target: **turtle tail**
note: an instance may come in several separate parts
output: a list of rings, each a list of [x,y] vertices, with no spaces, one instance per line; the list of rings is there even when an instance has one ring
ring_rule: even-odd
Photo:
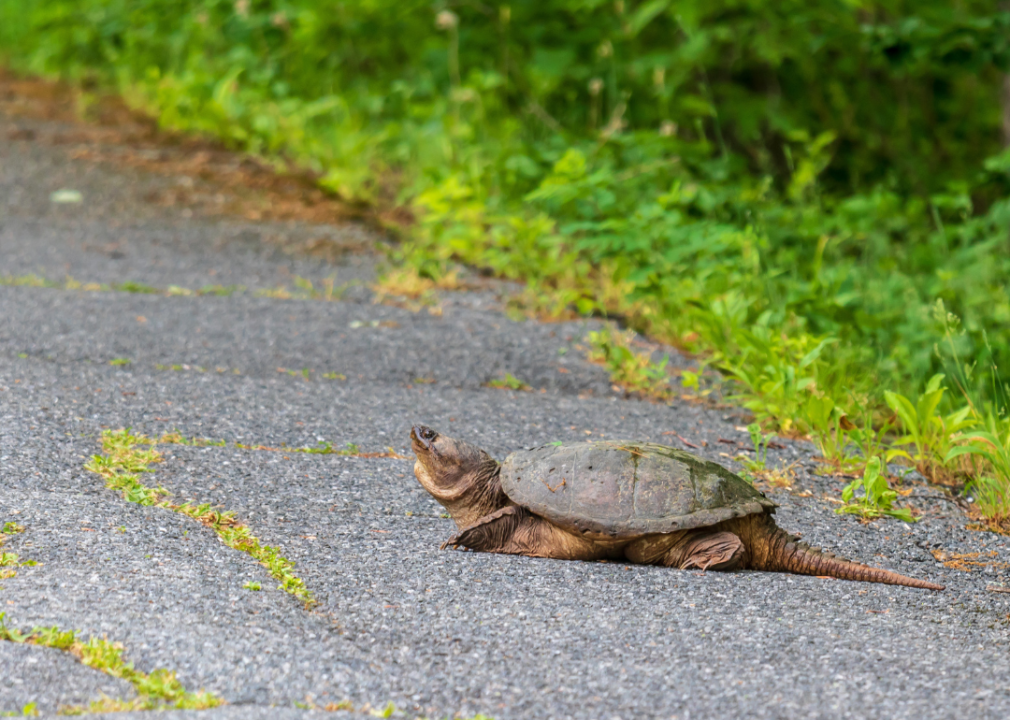
[[[752,566],[756,569],[817,576],[826,576],[848,580],[880,583],[940,591],[945,587],[930,582],[909,577],[893,572],[842,559],[817,548],[813,548],[778,528],[769,517],[767,523],[759,523],[752,552]]]

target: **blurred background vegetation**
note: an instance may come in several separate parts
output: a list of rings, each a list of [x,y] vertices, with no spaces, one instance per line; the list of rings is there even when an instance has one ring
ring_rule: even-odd
[[[947,440],[927,439],[920,454],[939,468],[966,456],[946,458],[952,436],[988,421],[1010,456],[1004,385],[1010,378],[1010,6],[984,0],[464,0],[1,0],[0,49],[13,69],[113,87],[170,128],[212,135],[236,147],[317,172],[322,186],[353,202],[410,209],[396,259],[419,282],[443,282],[458,262],[528,283],[519,309],[538,314],[602,314],[621,318],[629,327],[694,352],[731,380],[737,398],[767,430],[814,434],[828,457],[837,434],[892,422],[914,446],[896,397],[907,397],[916,412],[924,396],[941,390],[922,422]],[[620,337],[597,342],[605,359],[621,364]],[[970,418],[949,419],[964,405]]]

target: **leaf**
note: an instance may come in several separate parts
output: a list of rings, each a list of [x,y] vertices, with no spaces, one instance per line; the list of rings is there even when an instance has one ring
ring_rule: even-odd
[[[883,492],[887,487],[886,479],[882,478],[880,474],[880,459],[877,457],[873,457],[866,464],[862,481],[865,491],[867,500],[875,504]],[[883,482],[883,488],[879,487],[881,482]]]
[[[905,428],[917,441],[920,435],[920,431],[917,419],[916,411],[909,400],[903,396],[888,390],[884,392],[885,400],[888,405],[898,416]]]
[[[924,394],[928,394],[941,389],[941,383],[946,375],[942,373],[938,373],[933,375],[927,383]]]
[[[812,350],[805,355],[801,360],[799,364],[799,368],[805,368],[818,359],[825,347],[838,342],[838,339],[829,337],[824,339]]]
[[[656,17],[666,10],[672,0],[651,0],[642,5],[629,17],[626,27],[626,34],[630,37],[635,37]]]
[[[941,388],[923,394],[919,399],[917,406],[917,417],[921,428],[924,432],[929,424],[934,419],[936,408],[942,398],[945,388]]]
[[[904,450],[896,448],[893,448],[886,453],[886,459],[888,462],[897,457],[903,457],[907,459],[912,460],[911,456]]]
[[[902,508],[898,509],[893,509],[884,511],[885,514],[908,523],[914,523],[918,521],[918,518],[914,517],[908,508]]]

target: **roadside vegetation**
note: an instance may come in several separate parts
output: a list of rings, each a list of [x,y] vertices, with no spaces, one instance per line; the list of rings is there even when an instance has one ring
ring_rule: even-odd
[[[725,382],[721,395],[749,410],[764,432],[813,438],[827,466],[863,477],[849,499],[883,509],[888,497],[880,484],[889,460],[914,466],[931,482],[965,487],[992,528],[1005,528],[1010,512],[1010,427],[1005,386],[1010,376],[1010,138],[1003,137],[1001,93],[1010,64],[1010,12],[992,1],[787,1],[553,0],[495,3],[285,0],[0,0],[0,48],[12,68],[76,81],[84,115],[101,89],[116,90],[167,128],[211,136],[289,168],[309,168],[322,186],[350,203],[373,206],[399,236],[389,288],[408,288],[419,304],[431,304],[433,288],[455,286],[460,264],[526,284],[512,310],[538,316],[601,315],[620,319],[626,327],[693,353]],[[664,368],[638,358],[625,337],[615,333],[592,340],[596,357],[625,388],[660,399],[670,394]],[[705,372],[683,372],[684,386],[702,394]]]

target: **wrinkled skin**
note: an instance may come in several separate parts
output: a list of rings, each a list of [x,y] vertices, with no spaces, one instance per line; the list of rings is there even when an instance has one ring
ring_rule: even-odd
[[[511,503],[500,489],[499,475],[500,465],[484,451],[474,445],[444,436],[425,426],[415,426],[411,432],[412,448],[417,458],[414,469],[415,475],[423,487],[441,504],[445,507],[460,529]]]
[[[500,465],[481,449],[469,443],[444,436],[425,426],[414,426],[411,431],[412,448],[416,455],[415,474],[422,486],[447,509],[460,531],[441,546],[464,547],[479,551],[573,560],[613,559],[687,569],[718,570],[750,569],[788,572],[940,590],[942,586],[844,560],[805,545],[778,528],[769,512],[755,513],[705,527],[666,533],[652,533],[629,538],[596,538],[570,533],[511,501],[500,487]]]

